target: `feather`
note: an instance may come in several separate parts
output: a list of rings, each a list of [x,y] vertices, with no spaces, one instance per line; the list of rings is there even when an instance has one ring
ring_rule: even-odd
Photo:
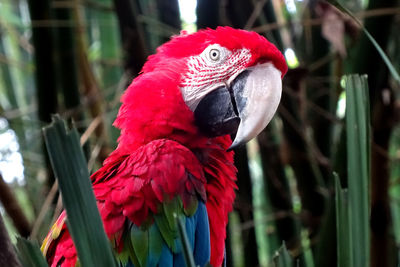
[[[147,266],[147,258],[149,251],[149,233],[147,228],[147,230],[141,229],[135,225],[133,223],[131,226],[130,235],[131,239],[131,243],[133,247],[135,255],[138,260],[139,266],[137,267],[142,267]]]
[[[195,216],[196,218],[196,227],[194,236],[195,242],[193,248],[194,259],[196,263],[201,266],[205,266],[210,259],[210,253],[211,253],[209,244],[210,242],[210,235],[204,234],[210,232],[209,227],[208,214],[205,204],[200,202],[198,209]]]
[[[151,267],[155,266],[159,263],[163,248],[165,245],[160,232],[156,224],[153,224],[149,229],[149,250],[148,257],[147,262],[148,260],[148,264],[147,266]]]

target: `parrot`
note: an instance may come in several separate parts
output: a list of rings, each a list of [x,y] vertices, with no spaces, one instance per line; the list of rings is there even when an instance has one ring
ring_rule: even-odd
[[[267,39],[255,32],[220,26],[215,29],[204,29],[190,34],[183,31],[158,48],[155,54],[149,56],[140,73],[127,88],[121,98],[122,103],[113,125],[120,130],[117,147],[104,161],[102,167],[90,177],[105,232],[110,241],[118,266],[185,266],[183,247],[180,240],[176,216],[182,220],[192,251],[196,266],[223,266],[225,261],[225,243],[228,215],[232,210],[235,197],[237,170],[234,165],[233,149],[244,144],[258,135],[268,124],[277,110],[282,92],[282,80],[288,68],[283,54]],[[80,262],[66,224],[67,214],[63,211],[44,239],[41,250],[50,266],[78,266]]]

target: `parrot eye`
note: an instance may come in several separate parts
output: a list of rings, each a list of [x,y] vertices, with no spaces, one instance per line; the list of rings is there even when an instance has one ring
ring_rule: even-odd
[[[230,52],[224,47],[219,46],[221,45],[216,44],[212,44],[205,49],[202,54],[201,57],[203,57],[208,64],[212,65],[212,66],[217,64],[217,65],[225,61],[225,59],[229,56]]]
[[[209,56],[212,61],[218,61],[220,58],[220,51],[216,49],[211,49],[209,53]]]

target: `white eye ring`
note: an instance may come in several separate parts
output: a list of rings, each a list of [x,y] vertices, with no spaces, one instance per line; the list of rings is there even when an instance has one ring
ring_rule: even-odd
[[[209,57],[212,61],[217,62],[220,60],[220,56],[221,54],[220,50],[219,50],[215,48],[214,48],[210,50],[209,53]]]
[[[213,66],[217,64],[217,65],[225,61],[229,55],[230,53],[226,48],[221,46],[218,44],[213,44],[209,46],[203,51],[203,52],[201,56],[205,59],[208,64]]]

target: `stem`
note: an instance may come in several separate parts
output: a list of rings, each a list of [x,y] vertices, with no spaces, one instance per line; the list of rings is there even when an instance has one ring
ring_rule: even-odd
[[[29,222],[22,210],[20,206],[11,189],[0,174],[0,199],[7,213],[13,222],[14,225],[20,235],[24,237],[28,237],[31,231],[31,227]],[[5,265],[0,265],[1,267]]]

